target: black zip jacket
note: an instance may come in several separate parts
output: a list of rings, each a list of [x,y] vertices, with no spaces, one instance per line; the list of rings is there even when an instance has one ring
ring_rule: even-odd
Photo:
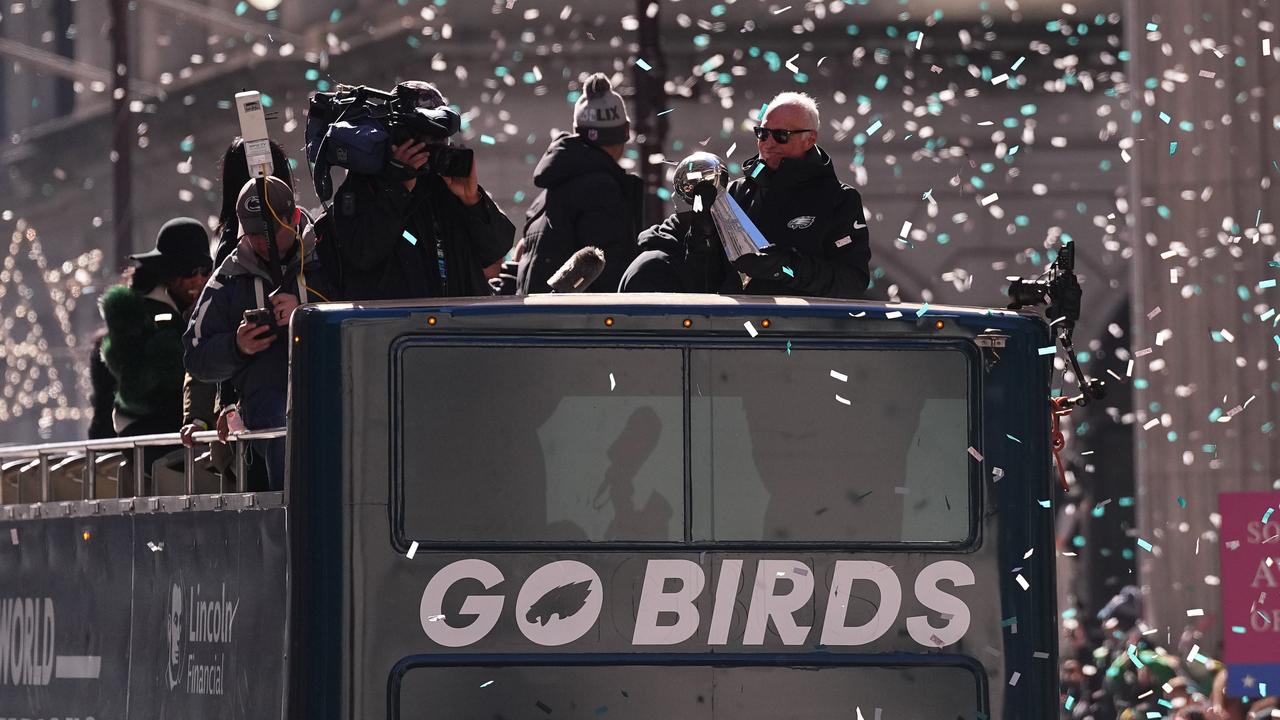
[[[734,294],[793,295],[855,299],[864,297],[869,279],[869,235],[859,192],[837,180],[829,157],[816,147],[803,158],[783,161],[775,173],[754,157],[743,164],[746,177],[731,182],[727,191],[744,209],[769,243],[789,249],[788,267],[795,274],[774,279],[750,278],[744,288],[739,274],[731,268],[708,214],[677,213],[641,234],[641,253],[628,269],[619,288],[623,292],[700,292]]]
[[[335,243],[340,266],[338,270],[344,300],[404,299],[438,297],[482,296],[493,294],[483,274],[485,268],[501,260],[512,247],[515,227],[487,193],[481,189],[482,200],[471,208],[463,204],[435,174],[419,178],[412,192],[405,189],[402,182],[351,173],[340,188],[330,213],[332,234],[324,239]]]
[[[618,292],[668,292],[741,294],[743,290],[738,274],[730,266],[709,214],[686,211],[670,215],[663,222],[644,231],[639,238],[640,254],[627,269],[620,283]]]

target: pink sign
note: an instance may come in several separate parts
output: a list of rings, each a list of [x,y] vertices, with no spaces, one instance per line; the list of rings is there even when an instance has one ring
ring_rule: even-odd
[[[1280,492],[1219,493],[1218,499],[1221,518],[1221,606],[1223,622],[1224,660],[1229,664],[1280,663]]]

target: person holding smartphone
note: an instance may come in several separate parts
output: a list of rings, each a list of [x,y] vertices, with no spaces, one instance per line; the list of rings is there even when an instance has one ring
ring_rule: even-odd
[[[281,179],[270,177],[266,181],[266,209],[272,228],[263,219],[263,207],[255,180],[248,181],[239,192],[236,209],[241,235],[235,248],[214,273],[201,294],[183,337],[185,365],[192,377],[203,382],[231,382],[239,398],[239,414],[249,431],[284,426],[287,403],[288,371],[287,330],[293,311],[302,304],[335,299],[331,288],[326,286],[308,216],[296,205],[292,189]],[[256,454],[266,461],[270,490],[284,489],[284,438],[252,442]],[[283,283],[278,287],[273,286],[269,242],[275,242],[281,264]]]
[[[402,299],[491,295],[486,270],[497,265],[512,247],[516,228],[480,185],[472,151],[449,145],[449,137],[410,137],[392,145],[385,170],[378,176],[350,173],[335,196],[323,242],[334,242],[340,259],[339,275],[346,300]],[[394,93],[421,108],[434,109],[447,105],[445,98],[433,84],[417,81],[399,83]]]

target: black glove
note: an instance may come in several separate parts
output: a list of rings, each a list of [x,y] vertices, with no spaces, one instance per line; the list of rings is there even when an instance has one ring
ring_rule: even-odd
[[[702,213],[709,214],[712,206],[718,195],[718,190],[713,182],[707,181],[703,181],[698,183],[694,186],[693,193],[695,197],[701,198]]]
[[[789,279],[794,277],[795,251],[790,247],[774,245],[769,245],[762,249],[759,253],[743,255],[731,263],[737,271],[745,274],[754,279],[776,279],[780,278]]]

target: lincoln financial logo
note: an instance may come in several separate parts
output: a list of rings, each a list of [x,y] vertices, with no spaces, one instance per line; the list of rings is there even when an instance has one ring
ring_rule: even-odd
[[[226,586],[223,582],[217,595],[203,593],[201,584],[183,587],[177,584],[171,586],[169,609],[166,615],[167,680],[171,691],[183,686],[186,693],[200,695],[220,695],[224,694],[228,647],[232,641],[236,616],[240,602],[238,597],[228,598]]]

